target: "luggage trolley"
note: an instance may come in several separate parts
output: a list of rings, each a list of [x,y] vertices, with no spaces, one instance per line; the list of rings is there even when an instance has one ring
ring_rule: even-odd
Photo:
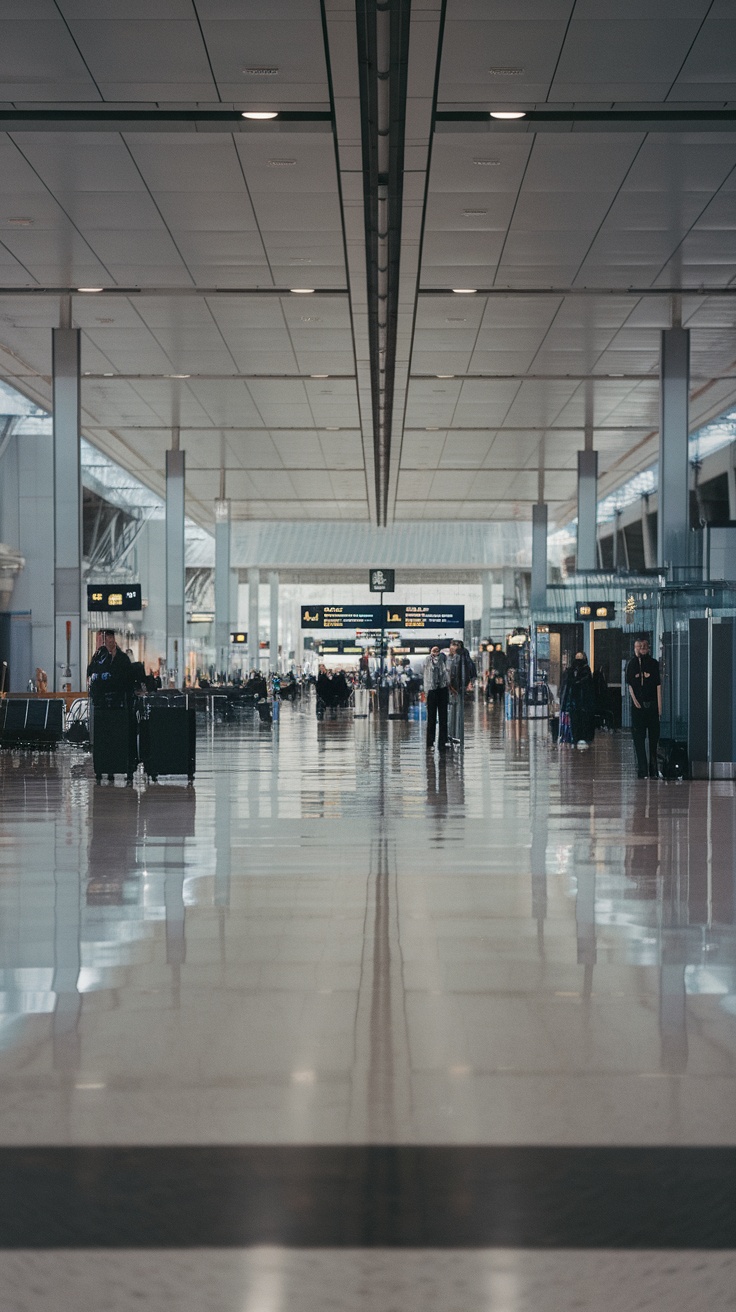
[[[139,731],[140,755],[146,775],[154,783],[160,775],[186,775],[189,783],[193,783],[196,765],[196,722],[194,702],[187,693],[155,693],[139,699]]]

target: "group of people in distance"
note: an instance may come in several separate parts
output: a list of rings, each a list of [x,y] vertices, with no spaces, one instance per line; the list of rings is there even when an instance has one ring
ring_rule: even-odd
[[[324,718],[325,711],[329,710],[331,718],[336,718],[338,708],[347,707],[352,692],[352,688],[343,669],[331,671],[324,664],[320,664],[316,682],[316,712],[318,720]]]

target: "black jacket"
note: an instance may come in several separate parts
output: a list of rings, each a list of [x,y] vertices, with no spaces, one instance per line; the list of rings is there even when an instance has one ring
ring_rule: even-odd
[[[129,693],[133,687],[133,669],[129,657],[118,647],[112,656],[105,646],[96,652],[87,669],[87,675],[90,681],[90,694],[93,702],[98,704],[109,696],[117,697]]]
[[[632,689],[637,701],[645,709],[658,706],[657,687],[661,684],[659,662],[649,654],[641,657],[634,656],[628,663],[626,671],[626,682]]]

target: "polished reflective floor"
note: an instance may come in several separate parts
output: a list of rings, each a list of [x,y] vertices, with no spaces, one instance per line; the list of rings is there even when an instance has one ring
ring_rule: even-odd
[[[468,704],[465,754],[428,755],[418,722],[315,721],[312,707],[285,707],[272,730],[250,717],[231,725],[200,722],[196,783],[96,787],[88,756],[69,749],[50,757],[0,754],[0,1146],[264,1145],[655,1146],[674,1148],[736,1145],[736,813],[733,784],[638,781],[628,735],[599,735],[589,751],[552,747],[543,724],[509,725],[479,704]],[[288,1306],[390,1307],[367,1281],[360,1253],[345,1268],[346,1301],[321,1301],[313,1281],[326,1248],[299,1273],[300,1257],[221,1256],[222,1294],[177,1305],[269,1312]],[[458,1278],[455,1302],[402,1296],[395,1306],[482,1306],[503,1311],[570,1307],[541,1259],[504,1257],[442,1258],[439,1284]],[[32,1267],[39,1301],[8,1291],[2,1309],[50,1308],[56,1277],[38,1253],[25,1269],[19,1251],[0,1255],[0,1287]],[[414,1260],[402,1273],[375,1253],[375,1270],[400,1289]],[[712,1278],[733,1290],[733,1270],[720,1255]],[[94,1308],[140,1306],[130,1289]],[[172,1279],[191,1283],[182,1254],[170,1257]],[[735,1306],[711,1295],[681,1306]],[[173,1306],[165,1274],[157,1307]],[[672,1270],[663,1254],[648,1270]]]

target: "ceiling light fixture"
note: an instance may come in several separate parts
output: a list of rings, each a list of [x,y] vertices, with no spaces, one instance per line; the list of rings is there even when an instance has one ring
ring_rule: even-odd
[[[477,289],[461,288],[453,288],[452,290],[453,294],[464,295],[476,294]]]
[[[80,293],[101,293],[104,289],[101,287],[80,287],[76,289]]]
[[[278,111],[242,111],[241,116],[247,119],[259,121],[264,120],[271,120],[278,117]]]
[[[524,74],[524,68],[519,66],[498,66],[489,68],[489,75],[494,76],[507,77],[520,76]]]
[[[465,217],[477,217],[484,216],[488,214],[488,209],[466,209],[462,212]]]
[[[445,379],[453,379],[456,375],[446,374],[436,375],[435,377],[440,380]]]
[[[477,166],[500,166],[500,159],[492,158],[473,158],[473,164]]]
[[[329,378],[329,374],[310,374],[310,378],[315,379],[325,379]]]
[[[14,227],[28,227],[32,226],[34,221],[32,218],[20,216],[18,217],[9,217],[7,220],[8,225]]]
[[[490,111],[490,116],[495,119],[508,120],[514,120],[524,118],[526,115],[526,111],[505,111]]]
[[[287,167],[296,166],[297,160],[293,158],[273,158],[268,160],[268,167]]]
[[[291,294],[296,294],[300,295],[307,294],[313,294],[315,289],[313,288],[291,288],[290,290]]]
[[[465,317],[447,317],[445,321],[448,323],[463,323],[467,321]]]
[[[173,374],[168,376],[173,379],[187,379],[192,376],[189,374]]]
[[[278,66],[253,66],[242,69],[244,75],[265,77],[278,75],[279,70]]]

